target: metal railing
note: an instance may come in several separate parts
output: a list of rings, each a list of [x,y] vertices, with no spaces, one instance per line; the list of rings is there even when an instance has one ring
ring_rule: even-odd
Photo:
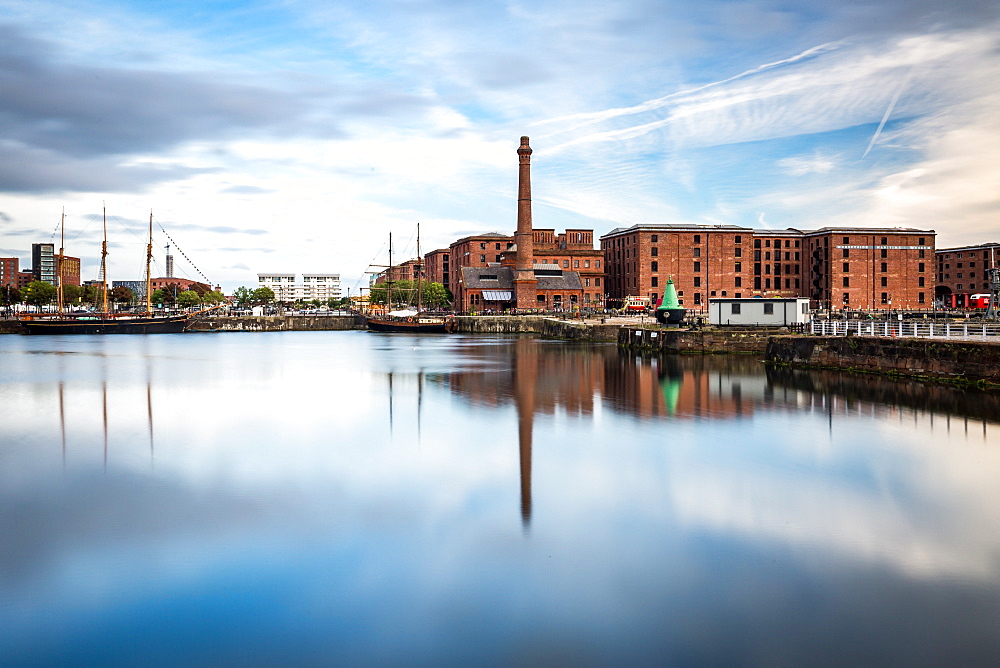
[[[814,320],[810,325],[810,333],[827,336],[843,336],[850,335],[884,337],[932,338],[994,340],[1000,341],[1000,324],[983,322],[973,323],[902,321],[854,321]]]

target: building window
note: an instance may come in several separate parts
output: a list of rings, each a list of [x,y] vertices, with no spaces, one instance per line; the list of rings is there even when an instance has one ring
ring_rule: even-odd
[[[701,243],[701,235],[696,234],[695,236],[694,234],[694,243],[697,244]]]
[[[701,272],[700,261],[695,261],[693,264],[693,271],[696,272]]]
[[[741,257],[742,255],[742,248],[737,247],[735,250],[734,255],[736,257]]]
[[[886,304],[888,303],[888,293],[884,292],[882,293],[881,294],[881,303]]]
[[[849,293],[843,293],[842,297],[842,301],[845,305],[849,304],[850,300],[850,296]]]
[[[486,243],[480,243],[480,248],[481,250],[485,250],[486,248]]]
[[[843,272],[845,273],[849,273],[850,269],[849,268],[850,264],[846,262],[844,263],[843,264]]]
[[[845,245],[849,245],[850,243],[850,238],[848,237],[843,237],[843,242],[841,242]]]
[[[881,240],[881,245],[886,245],[887,243],[887,237],[882,237]]]
[[[918,239],[918,245],[925,245],[925,238],[922,238],[922,237]]]
[[[658,235],[656,234],[652,234],[651,237],[651,242],[653,243],[657,243],[658,241]]]
[[[658,263],[657,261],[653,261],[650,268],[652,273],[653,272],[658,272]]]
[[[567,269],[569,268],[569,260],[563,260],[563,267]],[[557,261],[556,263],[558,263]]]
[[[918,287],[925,287],[925,278],[921,276],[922,277],[918,277]]]
[[[754,242],[753,247],[758,249],[761,248],[761,240],[759,239],[755,239]]]
[[[590,268],[591,264],[591,261],[589,260],[585,260],[584,263],[584,267],[586,268]]]
[[[742,236],[740,235],[735,235],[735,243],[738,244],[742,243]]]
[[[658,287],[658,277],[655,276],[651,278],[651,286],[654,287]],[[589,286],[589,281],[588,284]]]
[[[651,256],[653,257],[657,257],[658,255],[658,247],[653,246],[655,247],[651,247],[650,252]]]
[[[693,257],[700,257],[700,248],[694,248],[693,251]]]
[[[771,252],[769,251],[765,251],[764,259],[767,260],[771,260]]]
[[[601,285],[601,278],[599,277],[595,277],[594,282],[595,287],[600,287]]]
[[[740,277],[735,277],[734,282],[734,286],[740,288],[738,287],[742,287],[742,278]]]
[[[887,287],[887,277],[883,276],[882,278],[881,276],[881,287]]]
[[[599,260],[595,260],[595,268],[600,268],[601,266],[601,261]]]
[[[701,293],[697,291],[694,295],[694,303],[697,304],[701,304]]]
[[[486,256],[484,255],[480,255],[480,261],[484,263],[486,262]]]
[[[774,311],[774,303],[763,303],[764,311],[764,315],[773,315]]]
[[[846,277],[843,277],[843,287],[850,287],[850,282],[849,277],[844,276]]]
[[[918,294],[918,303],[922,304],[925,303],[925,293],[921,292],[919,293]]]
[[[883,258],[887,258],[887,250],[885,249],[881,249],[880,252],[880,257]]]
[[[580,265],[579,260],[574,260],[574,268],[579,268]]]
[[[696,275],[693,279],[694,283],[694,287],[700,287],[701,285],[701,277]]]
[[[742,263],[740,262],[736,262],[734,266],[734,271],[737,272],[741,272],[742,270]]]
[[[850,257],[850,253],[849,249],[843,249],[842,252],[842,257],[844,258],[848,258]]]
[[[918,272],[924,272],[925,270],[925,263],[918,263]]]
[[[741,304],[737,303],[733,303],[732,305],[731,303],[731,313],[734,314],[740,314],[741,312]]]

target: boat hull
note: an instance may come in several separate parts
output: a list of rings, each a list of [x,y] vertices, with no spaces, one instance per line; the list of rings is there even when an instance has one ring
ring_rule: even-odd
[[[384,332],[438,333],[447,333],[453,331],[452,321],[443,319],[424,320],[413,318],[368,318],[367,323],[369,331]]]
[[[115,319],[115,318],[79,319],[63,318],[22,320],[25,333],[34,335],[45,334],[75,335],[136,334],[180,333],[185,331],[190,316],[183,316]]]

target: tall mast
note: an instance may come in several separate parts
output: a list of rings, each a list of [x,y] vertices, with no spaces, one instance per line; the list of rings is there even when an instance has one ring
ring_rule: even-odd
[[[65,210],[63,206],[60,229],[61,233],[60,251],[56,262],[57,282],[57,299],[58,311],[61,315],[64,311],[64,280],[63,276],[64,254],[64,243],[65,237],[64,233],[65,217]]]
[[[152,256],[152,230],[153,214],[151,210],[150,216],[146,259],[145,288],[146,313],[150,314],[152,310],[151,303],[151,269],[150,271]]]
[[[420,245],[420,224],[418,220],[417,225],[417,240],[416,244],[417,248],[417,309],[418,315],[421,310],[421,286],[422,264],[422,259]]]
[[[387,270],[386,284],[387,288],[387,296],[386,315],[388,315],[391,310],[391,296],[392,274],[392,235],[390,230],[389,237],[388,258],[389,266]]]
[[[107,264],[106,260],[108,252],[107,247],[106,214],[106,205],[103,208],[103,237],[101,257],[101,268],[100,272],[102,284],[101,283],[102,293],[102,313],[108,313],[108,306],[107,269]]]

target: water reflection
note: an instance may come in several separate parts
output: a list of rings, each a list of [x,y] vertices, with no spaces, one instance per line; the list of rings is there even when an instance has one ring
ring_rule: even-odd
[[[1000,536],[994,521],[1000,498],[997,396],[863,376],[771,369],[746,357],[635,357],[608,347],[523,339],[381,336],[359,333],[290,333],[97,340],[0,339],[0,393],[7,412],[0,424],[0,629],[0,656],[7,663],[236,663],[250,656],[293,663],[526,663],[982,663],[1000,653]]]

